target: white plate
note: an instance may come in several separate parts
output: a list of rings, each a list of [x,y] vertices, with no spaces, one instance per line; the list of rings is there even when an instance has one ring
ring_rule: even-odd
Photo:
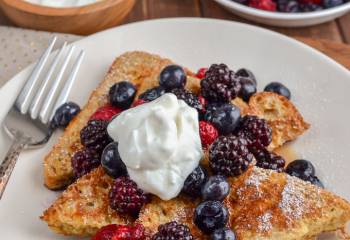
[[[330,21],[343,15],[350,11],[350,2],[344,4],[340,6],[320,11],[305,13],[289,13],[273,12],[261,10],[250,7],[237,3],[232,0],[214,0],[233,13],[252,21],[261,23],[273,26],[294,27],[310,26]]]
[[[350,163],[348,159],[350,152],[350,126],[350,110],[348,106],[348,92],[350,88],[350,73],[346,69],[320,53],[296,41],[264,29],[227,21],[200,19],[166,19],[127,25],[97,34],[77,42],[77,46],[86,50],[86,57],[70,99],[83,105],[91,92],[101,80],[115,57],[129,50],[143,50],[170,58],[194,70],[212,63],[223,62],[235,69],[246,67],[252,70],[257,76],[260,90],[270,81],[281,81],[289,87],[293,95],[292,99],[304,116],[312,125],[311,130],[295,142],[293,147],[304,157],[313,161],[317,170],[317,174],[331,190],[350,200],[350,190],[348,184],[350,180]],[[43,158],[57,138],[58,133],[44,148],[23,152],[10,180],[0,205],[0,239],[22,239],[29,240],[52,239],[68,239],[51,232],[43,221],[38,220],[42,211],[50,205],[58,193],[47,190],[43,185],[42,168]],[[0,90],[0,121],[13,101],[14,93],[19,90],[30,69],[25,69]],[[6,141],[3,134],[0,138],[0,153],[4,154]]]

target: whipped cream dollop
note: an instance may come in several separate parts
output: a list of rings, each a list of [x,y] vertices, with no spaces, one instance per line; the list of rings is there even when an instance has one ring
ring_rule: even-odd
[[[190,107],[182,100],[178,100],[174,94],[168,93],[153,101],[125,111],[112,120],[108,127],[108,133],[115,141],[119,143],[118,150],[122,160],[126,165],[130,178],[136,182],[139,188],[146,192],[154,194],[164,200],[168,200],[177,196],[180,192],[188,175],[197,167],[203,154],[199,132],[198,113],[194,108]]]
[[[103,0],[24,0],[26,1],[35,4],[42,5],[50,7],[73,7],[82,6],[98,2]]]

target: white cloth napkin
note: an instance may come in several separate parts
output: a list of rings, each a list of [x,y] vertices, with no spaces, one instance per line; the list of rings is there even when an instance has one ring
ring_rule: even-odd
[[[49,42],[54,35],[58,37],[55,48],[59,47],[66,41],[69,43],[77,40],[81,38],[80,36],[72,35],[69,34],[53,33],[38,31],[23,29],[11,27],[0,26],[0,88],[17,73],[30,64],[39,58],[40,56],[47,47]]]

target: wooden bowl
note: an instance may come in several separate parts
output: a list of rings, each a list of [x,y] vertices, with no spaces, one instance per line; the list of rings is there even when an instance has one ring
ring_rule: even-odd
[[[131,10],[135,3],[135,0],[105,0],[92,4],[80,7],[60,8],[55,8],[32,4],[21,0],[0,0],[0,5],[5,14],[17,25],[21,27],[54,32],[60,32],[77,34],[82,35],[87,35],[119,24]]]

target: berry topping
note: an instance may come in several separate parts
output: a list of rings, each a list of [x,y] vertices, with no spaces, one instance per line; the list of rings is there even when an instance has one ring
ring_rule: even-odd
[[[202,187],[205,183],[207,180],[207,173],[205,169],[201,166],[198,166],[186,179],[184,183],[184,185],[182,191],[183,192],[189,196],[198,197],[200,196]]]
[[[90,118],[90,120],[100,120],[109,121],[116,115],[122,112],[122,110],[118,108],[114,107],[110,105],[106,105],[106,106],[99,108]]]
[[[210,237],[210,240],[235,240],[236,238],[235,233],[230,229],[226,227],[220,229],[218,229],[213,232]]]
[[[173,221],[168,223],[160,225],[158,228],[158,232],[152,237],[152,240],[193,240],[194,238],[192,235],[188,226]]]
[[[58,108],[57,109],[52,119],[50,124],[50,128],[54,129],[60,127],[66,127],[73,118],[80,112],[80,108],[76,103],[72,102],[67,102],[69,103],[65,103]]]
[[[299,5],[298,1],[294,0],[278,0],[277,3],[278,9],[280,12],[295,13],[300,11]]]
[[[136,183],[127,177],[120,177],[116,179],[109,193],[109,201],[111,208],[122,214],[129,214],[133,216],[137,216],[141,208],[147,200],[147,196],[142,190],[138,188]]]
[[[148,102],[142,99],[138,99],[134,101],[131,107],[136,107],[145,103],[146,103]]]
[[[224,104],[220,105],[214,104],[210,104],[207,108],[204,119],[207,121],[211,122],[218,130],[220,134],[225,135],[232,133],[233,133],[239,123],[240,117],[240,112],[239,108],[232,104]]]
[[[228,102],[233,99],[237,96],[239,92],[241,87],[239,81],[235,76],[235,73],[231,70],[224,64],[212,64],[205,74],[205,78],[201,82],[201,95],[209,101],[218,102]]]
[[[244,101],[248,102],[251,96],[257,92],[256,84],[254,84],[254,82],[246,78],[238,78],[240,79],[241,89],[239,93],[239,97],[241,97]]]
[[[200,68],[196,74],[196,77],[200,79],[203,79],[205,76],[205,74],[208,69],[209,68]]]
[[[85,149],[79,151],[74,154],[71,161],[73,172],[73,174],[75,178],[79,178],[84,175],[88,173],[92,170],[100,165],[100,155],[96,152],[93,150],[85,148]]]
[[[205,108],[207,104],[207,102],[204,97],[200,96],[198,96],[198,99],[201,104],[203,107],[203,111],[205,111]]]
[[[242,78],[250,81],[254,83],[256,87],[257,83],[256,79],[254,75],[250,70],[243,68],[241,69],[240,69],[236,72],[235,76],[240,79],[242,79]]]
[[[94,150],[98,152],[101,152],[111,141],[111,140],[107,132],[107,127],[108,123],[107,121],[99,120],[92,120],[88,122],[88,124],[81,130],[80,135],[81,143],[86,147]]]
[[[262,10],[269,11],[273,11],[273,12],[277,10],[276,3],[272,0],[250,0],[249,5],[251,7],[256,8]]]
[[[258,149],[261,149],[268,146],[271,143],[272,139],[272,131],[270,127],[267,123],[266,120],[258,118],[257,116],[253,116],[247,115],[242,118],[240,124],[238,131],[238,135],[243,137],[247,139],[248,143],[248,146],[251,151],[254,152]]]
[[[144,228],[141,224],[137,224],[134,226],[127,226],[121,225],[111,224],[101,228],[95,235],[92,239],[93,240],[143,240],[145,239]]]
[[[299,7],[300,5],[300,10],[303,12],[310,12],[323,10],[323,7],[317,4],[310,3],[308,4],[300,4]]]
[[[126,109],[130,107],[133,101],[136,94],[136,89],[134,85],[129,82],[123,81],[115,84],[110,88],[109,93],[109,98],[110,102],[112,105],[121,109]]]
[[[280,172],[282,172],[284,168],[285,164],[285,160],[280,156],[276,154],[265,149],[263,149],[256,151],[254,154],[255,157],[257,162],[256,165],[257,166],[261,168],[267,169],[271,169]]]
[[[169,91],[175,88],[182,88],[186,85],[186,81],[187,79],[186,74],[182,67],[181,67],[177,65],[170,65],[168,66],[167,66],[162,70],[160,74],[159,85],[163,87],[168,91]]]
[[[271,82],[270,84],[266,85],[266,87],[264,89],[265,92],[273,92],[283,96],[290,100],[291,96],[291,93],[289,89],[281,83],[277,82]]]
[[[203,200],[216,200],[220,201],[224,200],[229,193],[230,189],[230,186],[225,177],[224,177],[220,175],[214,175],[216,176],[211,176],[205,184],[202,189],[202,196]]]
[[[154,100],[158,98],[164,94],[165,94],[165,89],[163,87],[159,86],[152,88],[147,90],[139,96],[139,99],[141,99],[147,102],[153,101]]]
[[[314,185],[315,185],[321,188],[325,188],[323,183],[320,181],[318,177],[314,176],[310,176],[307,180],[308,181]]]
[[[218,136],[218,132],[217,130],[211,123],[203,121],[200,121],[199,124],[199,128],[200,136],[203,148],[206,149],[213,143]]]
[[[285,171],[290,175],[293,176],[297,177],[306,181],[311,177],[315,175],[315,169],[313,165],[310,161],[301,159],[297,160],[296,160],[288,164]]]
[[[189,91],[183,88],[176,88],[169,91],[172,93],[179,99],[185,101],[189,106],[194,108],[198,111],[200,112],[204,109],[201,103],[196,95]]]
[[[342,0],[319,0],[322,1],[324,7],[326,8],[330,8],[342,5],[345,2]]]
[[[228,212],[227,208],[219,201],[207,201],[198,205],[195,210],[194,215],[194,220],[193,220],[195,224],[200,230],[206,234],[211,234],[214,230],[219,229],[225,226],[228,220],[229,213]]]
[[[116,178],[122,176],[127,175],[127,170],[125,165],[122,161],[118,151],[118,143],[114,142],[113,142],[109,144],[108,144],[103,151],[101,157],[101,164],[105,172],[110,176],[114,178]]]
[[[247,146],[247,142],[244,138],[231,135],[227,136],[220,136],[211,146],[209,150],[209,164],[214,173],[216,174],[228,176],[237,176],[241,174],[246,171],[249,165],[253,159],[253,155],[249,151]]]

